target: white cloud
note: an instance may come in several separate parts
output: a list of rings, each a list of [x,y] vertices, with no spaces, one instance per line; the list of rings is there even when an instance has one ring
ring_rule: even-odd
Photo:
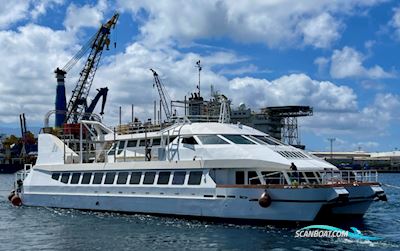
[[[304,1],[281,0],[277,1],[265,1],[261,0],[253,1],[239,0],[234,2],[226,0],[212,1],[188,1],[184,0],[178,1],[125,1],[119,0],[119,5],[124,9],[132,12],[137,19],[141,20],[143,24],[140,28],[142,36],[154,44],[177,41],[182,44],[201,38],[228,37],[239,42],[252,43],[264,43],[271,47],[295,47],[303,45],[310,45],[317,48],[327,48],[340,37],[342,16],[351,15],[359,11],[383,1],[378,0],[364,1],[360,0],[344,1],[322,1],[318,0]],[[143,15],[143,9],[148,15]]]
[[[329,14],[325,12],[315,17],[307,20],[304,20],[299,23],[299,27],[304,37],[304,43],[308,45],[312,45],[318,48],[325,48],[329,47],[332,42],[337,40],[340,36],[339,32],[342,25]]]
[[[65,1],[63,0],[36,0],[32,2],[32,8],[30,14],[33,19],[37,19],[40,15],[46,14],[48,8],[52,8],[56,5],[59,5],[63,3]]]
[[[351,111],[357,109],[356,95],[354,94],[353,90],[345,86],[338,86],[330,82],[313,80],[308,76],[304,74],[293,74],[283,76],[277,79],[270,81],[263,79],[257,79],[248,77],[240,78],[236,78],[230,81],[230,88],[232,91],[232,98],[235,104],[243,102],[253,107],[260,108],[266,106],[295,105],[311,105],[322,111],[341,112]]]
[[[0,104],[0,122],[4,123],[8,123],[17,121],[19,113],[25,112],[31,121],[43,121],[43,117],[46,112],[51,109],[54,103],[54,93],[56,84],[53,71],[62,62],[66,62],[69,56],[65,52],[74,41],[74,36],[63,31],[54,31],[48,28],[32,24],[20,27],[15,31],[0,31],[0,58],[6,59],[7,63],[0,68],[0,91],[1,95]]]
[[[107,7],[107,2],[104,0],[99,0],[96,5],[91,5],[87,4],[82,6],[77,6],[76,4],[72,3],[68,6],[65,20],[64,21],[64,26],[69,30],[77,30],[83,27],[92,27],[97,28],[102,24],[103,18],[103,11],[105,11]]]
[[[394,34],[396,39],[400,40],[400,7],[398,7],[393,9],[394,13],[394,14],[390,22],[389,21],[389,25],[393,27],[395,30]]]
[[[332,77],[338,79],[351,77],[368,78],[376,79],[381,78],[388,78],[393,77],[393,74],[385,71],[381,66],[376,65],[372,67],[368,68],[362,65],[366,58],[364,55],[353,48],[345,46],[342,50],[334,50],[331,59],[331,64],[330,73]]]
[[[21,1],[3,1],[1,2],[0,15],[0,28],[6,28],[10,25],[22,19],[26,18],[29,7],[29,2],[28,2],[24,0],[19,0]]]
[[[330,59],[323,57],[319,57],[314,60],[314,65],[315,63],[318,67],[318,72],[321,73],[325,70],[330,61]]]
[[[47,9],[52,7],[57,4],[61,4],[64,0],[22,0],[6,1],[4,0],[0,2],[1,7],[0,10],[0,29],[5,29],[9,27],[17,22],[22,20],[26,20],[30,18],[36,19],[41,15],[45,14]]]

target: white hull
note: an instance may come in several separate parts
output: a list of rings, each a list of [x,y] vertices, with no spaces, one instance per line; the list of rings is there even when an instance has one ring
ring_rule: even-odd
[[[228,188],[180,189],[138,188],[104,187],[80,189],[83,193],[71,192],[79,189],[72,188],[65,191],[65,188],[53,189],[60,192],[48,193],[48,187],[25,187],[27,191],[22,194],[23,205],[103,211],[109,211],[133,213],[156,214],[232,219],[274,221],[314,221],[323,208],[328,207],[327,213],[332,216],[336,214],[352,214],[363,215],[373,200],[374,192],[366,185],[360,189],[348,189],[357,192],[357,196],[365,198],[346,202],[340,201],[335,188],[283,189]],[[261,207],[258,202],[259,195],[266,191],[272,197],[271,205],[266,208]],[[178,196],[172,196],[177,193],[181,194]]]

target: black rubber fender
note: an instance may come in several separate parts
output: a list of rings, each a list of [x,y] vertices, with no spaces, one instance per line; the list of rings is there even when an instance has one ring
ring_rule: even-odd
[[[260,206],[264,208],[266,208],[270,206],[272,202],[271,198],[268,194],[267,192],[264,192],[261,196],[258,201]]]

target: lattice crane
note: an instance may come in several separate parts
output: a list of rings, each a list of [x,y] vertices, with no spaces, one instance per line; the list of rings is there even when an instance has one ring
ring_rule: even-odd
[[[164,86],[160,80],[156,71],[152,69],[150,69],[153,73],[154,78],[154,82],[153,87],[156,86],[160,97],[161,103],[167,119],[168,121],[170,120],[172,116],[168,103],[168,101],[170,101],[170,99],[166,91]],[[167,100],[167,96],[168,98],[169,100]]]
[[[89,49],[91,49],[90,53],[82,70],[81,70],[79,79],[72,93],[72,95],[65,112],[64,123],[76,123],[85,116],[86,118],[85,112],[87,104],[87,98],[104,48],[106,45],[107,51],[109,48],[110,41],[109,37],[111,29],[115,27],[119,14],[116,13],[104,24],[100,28],[94,35],[68,63],[61,69],[57,68],[55,72],[58,82],[59,82],[65,78],[65,74],[84,56]]]

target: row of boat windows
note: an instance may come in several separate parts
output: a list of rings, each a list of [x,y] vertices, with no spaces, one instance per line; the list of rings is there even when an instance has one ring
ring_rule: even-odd
[[[279,184],[280,182],[280,177],[281,179],[280,173],[274,172],[276,174],[271,175],[272,172],[261,171],[261,175],[264,177],[266,184]],[[256,171],[247,171],[247,184],[252,185],[257,185],[261,184],[260,178],[257,173]],[[239,185],[246,184],[245,181],[245,171],[236,171],[235,176],[235,183]],[[268,175],[268,177],[265,176]]]
[[[278,141],[266,136],[246,135],[197,135],[195,136],[180,136],[181,143],[184,144],[196,145],[200,143],[204,145],[227,144],[247,144],[278,145],[282,144]],[[118,145],[118,154],[122,152],[125,147],[129,148],[134,147],[145,147],[146,145],[151,146],[161,146],[161,138],[150,138],[148,139],[142,139],[123,141],[119,141],[119,143],[114,145],[109,154],[113,154]],[[170,142],[174,141],[176,137],[170,137]]]
[[[95,172],[93,173],[89,172],[79,173],[81,172],[69,173],[64,172],[62,173],[52,173],[52,179],[59,181],[65,184],[107,184],[111,185],[113,184],[122,185],[131,184],[135,185],[140,184],[147,185],[151,185],[155,184],[160,185],[168,185],[172,176],[171,185],[184,185],[186,180],[187,172],[185,171],[177,171],[173,172],[167,171],[161,171],[157,172],[153,171],[145,172],[125,172]],[[202,171],[190,171],[188,176],[187,185],[200,185],[202,176]],[[158,173],[157,182],[156,179],[156,174]]]

